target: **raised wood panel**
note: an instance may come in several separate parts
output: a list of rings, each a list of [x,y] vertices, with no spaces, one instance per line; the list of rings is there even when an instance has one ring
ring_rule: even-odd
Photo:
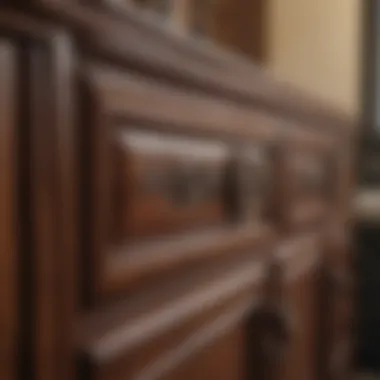
[[[117,243],[127,239],[132,240],[143,236],[152,237],[163,234],[179,232],[187,229],[200,228],[209,225],[218,224],[228,219],[227,208],[223,189],[228,157],[228,150],[225,144],[186,138],[178,138],[172,135],[159,134],[152,132],[147,133],[126,129],[115,133],[115,167],[114,171],[115,181],[113,196],[114,202],[115,225],[117,236]]]
[[[123,321],[113,326],[109,324],[103,325],[95,320],[89,326],[86,322],[87,332],[84,336],[83,348],[87,358],[87,370],[93,379],[121,379],[126,377],[133,379],[158,379],[175,378],[186,368],[189,361],[194,363],[193,376],[207,376],[214,366],[212,356],[217,360],[218,352],[227,350],[217,342],[224,336],[236,330],[241,346],[230,347],[229,354],[238,349],[234,356],[241,364],[226,360],[225,369],[232,371],[237,370],[236,376],[246,367],[243,356],[245,348],[242,329],[248,315],[252,310],[259,295],[264,274],[263,263],[251,261],[241,265],[216,279],[201,286],[194,284],[196,290],[186,291],[179,297],[137,316],[122,319],[120,309],[117,313],[118,319]],[[94,329],[94,322],[99,327]],[[236,375],[231,371],[229,376]]]
[[[14,263],[18,268],[5,268],[8,276],[19,275],[12,285],[12,291],[17,300],[8,299],[6,309],[13,313],[16,301],[18,314],[12,316],[12,323],[19,326],[17,346],[17,376],[28,377],[32,373],[41,380],[64,378],[69,378],[71,341],[67,329],[72,313],[71,283],[66,281],[72,274],[67,261],[73,252],[66,249],[71,242],[70,227],[64,231],[64,240],[58,241],[58,225],[65,225],[67,216],[72,209],[70,191],[64,191],[64,206],[57,198],[58,186],[63,185],[65,173],[61,171],[60,160],[71,159],[62,148],[67,145],[64,137],[69,133],[69,125],[65,124],[64,133],[59,128],[65,123],[62,114],[69,117],[68,107],[63,112],[61,101],[68,84],[68,41],[54,29],[23,14],[2,10],[0,14],[0,34],[9,41],[9,53],[2,50],[2,60],[13,51],[14,57],[9,56],[8,69],[5,60],[2,74],[6,75],[1,81],[2,86],[8,86],[14,81],[15,89],[4,87],[4,91],[9,91],[8,99],[1,97],[4,102],[2,131],[13,132],[0,142],[6,144],[1,151],[2,157],[16,161],[8,161],[4,173],[6,181],[2,187],[4,191],[4,210],[12,210],[12,215],[4,214],[6,218],[13,217],[7,223],[6,239],[14,239],[15,233],[20,254]],[[10,102],[17,92],[17,107],[18,107],[12,131],[10,130],[11,114],[16,106]],[[8,251],[14,261],[16,253],[10,245]],[[12,367],[16,364],[10,358],[3,362]],[[65,212],[59,213],[59,203],[65,208]],[[8,193],[12,186],[12,199]],[[8,332],[14,334],[12,329]]]
[[[270,171],[264,169],[270,166],[270,148],[277,126],[257,122],[258,129],[250,129],[248,124],[250,115],[236,110],[233,103],[221,104],[210,97],[204,98],[152,80],[95,66],[84,66],[83,71],[83,117],[87,126],[83,133],[83,150],[91,161],[90,171],[83,171],[83,201],[89,209],[85,222],[91,234],[86,262],[90,270],[87,294],[92,301],[127,290],[132,283],[183,266],[222,255],[251,248],[258,241],[270,236],[270,220],[266,219],[260,209],[265,207],[265,182],[270,180]],[[168,177],[161,180],[163,187],[156,183],[151,195],[140,188],[145,176],[160,176],[159,166]],[[213,176],[217,178],[216,188],[209,194],[203,194]],[[188,176],[208,170],[204,178],[193,178]],[[248,144],[243,138],[249,135],[253,144]],[[230,172],[243,174],[243,178],[232,176]],[[248,118],[246,126],[244,119],[239,126],[239,118]],[[196,169],[189,174],[188,167],[192,165]],[[252,111],[253,123],[258,114]]]
[[[0,319],[1,332],[0,347],[1,358],[0,363],[0,370],[5,380],[15,380],[17,364],[17,342],[20,337],[19,332],[18,303],[19,275],[18,266],[19,260],[17,239],[19,228],[17,200],[18,196],[17,183],[17,149],[18,131],[16,118],[17,106],[17,86],[18,74],[17,50],[10,40],[0,38],[0,210],[0,270],[1,274],[0,299],[1,306]]]

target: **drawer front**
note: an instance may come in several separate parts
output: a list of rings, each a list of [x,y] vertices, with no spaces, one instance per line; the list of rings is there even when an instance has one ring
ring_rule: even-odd
[[[271,176],[270,158],[267,147],[253,144],[236,148],[223,142],[202,140],[186,137],[176,136],[150,131],[146,132],[134,131],[127,128],[119,130],[113,149],[113,189],[110,196],[113,205],[112,214],[114,219],[111,225],[113,229],[114,244],[124,243],[127,239],[134,240],[144,237],[155,237],[183,232],[206,226],[234,223],[259,223],[268,222],[266,212],[270,200],[269,191]]]
[[[114,200],[115,230],[118,242],[131,238],[171,233],[199,226],[225,221],[228,217],[226,203],[224,197],[225,178],[228,155],[227,147],[222,143],[210,143],[193,139],[176,137],[169,135],[125,130],[120,132],[115,144],[115,193]]]
[[[275,136],[276,123],[265,115],[250,111],[244,112],[232,102],[221,102],[209,96],[197,95],[142,77],[92,65],[82,71],[83,119],[87,120],[84,143],[90,165],[84,165],[83,178],[83,201],[88,208],[84,222],[88,234],[86,272],[88,279],[84,292],[85,301],[89,306],[118,297],[161,276],[173,274],[207,261],[249,250],[271,233],[265,213],[270,175],[270,146]],[[252,124],[259,126],[252,130]]]

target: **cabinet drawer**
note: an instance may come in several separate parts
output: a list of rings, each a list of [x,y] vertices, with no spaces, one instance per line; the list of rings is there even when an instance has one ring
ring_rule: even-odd
[[[222,143],[214,143],[150,132],[130,131],[121,131],[115,143],[115,155],[116,160],[114,205],[115,231],[118,243],[126,238],[131,238],[177,232],[184,229],[220,222],[228,216],[224,196],[225,176],[228,153],[227,147]]]
[[[267,149],[272,143],[277,126],[275,120],[266,115],[205,94],[195,94],[178,87],[129,73],[121,73],[110,68],[89,65],[82,69],[81,93],[83,104],[83,149],[87,154],[82,167],[83,201],[87,210],[83,223],[87,232],[84,272],[87,279],[83,292],[84,303],[92,306],[136,287],[142,286],[156,276],[167,275],[207,261],[249,250],[270,235],[270,227],[264,220],[266,176],[271,174]]]
[[[111,195],[113,221],[112,228],[113,243],[117,244],[145,237],[157,237],[199,228],[233,222],[242,224],[246,223],[257,224],[266,222],[266,210],[269,202],[268,191],[269,183],[275,179],[271,177],[270,162],[265,145],[250,144],[246,146],[240,146],[236,149],[223,142],[203,140],[148,131],[144,132],[130,129],[120,129],[116,135],[113,150],[113,188]]]

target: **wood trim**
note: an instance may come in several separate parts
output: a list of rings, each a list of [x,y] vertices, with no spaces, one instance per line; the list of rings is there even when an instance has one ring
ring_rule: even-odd
[[[29,188],[27,193],[32,223],[30,247],[31,274],[29,295],[32,299],[31,316],[28,321],[31,325],[32,366],[37,378],[43,380],[74,378],[73,341],[73,324],[75,301],[75,272],[74,267],[76,228],[74,185],[76,181],[74,174],[74,165],[76,144],[73,135],[73,129],[71,105],[73,100],[70,92],[72,69],[70,65],[71,60],[70,45],[68,38],[47,26],[42,38],[40,34],[27,45],[24,58],[28,64],[24,91],[28,98],[25,105],[28,115],[25,125],[28,145],[25,159],[29,161],[25,175],[30,178]],[[27,39],[32,36],[28,34],[23,38]]]
[[[80,26],[83,31],[82,37],[83,47],[92,54],[100,55],[141,72],[153,74],[170,81],[174,81],[179,85],[185,85],[189,89],[200,89],[214,95],[253,105],[284,117],[301,121],[308,127],[317,127],[321,130],[337,131],[342,128],[349,131],[356,127],[357,120],[323,102],[317,100],[288,85],[275,81],[260,68],[242,59],[211,46],[192,42],[174,35],[157,26],[140,19],[130,9],[124,8],[116,13],[100,11],[74,3],[51,0],[39,0],[40,5],[57,19],[73,27]]]
[[[237,256],[239,253],[254,250],[262,250],[267,251],[273,243],[273,233],[266,227],[259,228],[250,225],[234,229],[229,228],[213,231],[208,231],[201,234],[184,235],[179,242],[175,241],[157,242],[138,247],[133,246],[125,249],[119,249],[119,252],[112,252],[107,255],[102,284],[100,288],[103,297],[123,291],[129,290],[137,284],[141,284],[148,278],[155,278],[182,268],[194,267],[194,265],[205,265],[209,262],[215,262],[224,258]]]
[[[92,325],[90,332],[87,326],[80,327],[82,340],[81,344],[85,352],[98,363],[105,363],[121,353],[150,340],[155,336],[173,328],[174,325],[180,325],[185,321],[206,311],[240,296],[252,291],[251,306],[255,303],[255,286],[259,286],[265,274],[263,262],[251,261],[251,262],[214,280],[206,286],[200,287],[182,297],[162,306],[153,313],[149,313],[133,319],[124,318],[122,322],[115,325],[102,323],[96,329]]]
[[[250,313],[256,310],[255,296],[251,296],[251,288],[249,290],[219,302],[213,303],[202,310],[185,315],[179,320],[175,320],[171,326],[163,326],[164,330],[149,331],[149,335],[135,345],[130,346],[127,337],[122,335],[129,332],[127,325],[125,330],[120,326],[121,342],[102,340],[98,342],[107,345],[101,348],[111,355],[102,358],[95,355],[91,348],[97,348],[97,343],[93,342],[84,349],[88,363],[88,376],[104,379],[111,377],[115,370],[121,373],[123,377],[141,379],[156,379],[168,376],[173,371],[180,368],[185,362],[202,352],[206,353],[208,348],[231,332],[238,330],[242,332],[243,327]],[[117,347],[121,349],[114,352],[112,344],[124,343],[128,345]],[[178,310],[167,309],[166,313],[178,312]]]
[[[18,240],[18,209],[16,205],[18,196],[16,175],[17,171],[17,152],[16,107],[16,71],[17,65],[15,48],[5,40],[0,39],[0,210],[0,276],[1,280],[0,293],[0,301],[1,305],[0,318],[1,331],[0,348],[1,355],[0,366],[0,371],[5,380],[14,380],[16,375],[17,342],[19,338],[18,313],[18,264],[19,260],[17,238]]]
[[[29,176],[31,180],[30,189],[31,214],[33,222],[32,237],[33,244],[31,262],[33,266],[32,283],[32,296],[34,301],[33,308],[33,331],[34,349],[33,356],[36,374],[39,379],[48,380],[55,376],[57,367],[57,356],[56,352],[58,327],[57,320],[56,278],[57,274],[56,259],[53,254],[56,250],[57,221],[54,213],[55,207],[55,199],[54,164],[52,160],[53,150],[51,123],[52,119],[50,95],[47,90],[46,75],[50,69],[46,56],[46,52],[32,47],[28,51],[25,59],[30,59],[29,85],[30,149],[30,171]]]
[[[246,318],[254,307],[251,300],[248,296],[246,299],[236,304],[211,322],[202,326],[191,335],[180,345],[176,349],[161,356],[141,373],[142,378],[152,380],[157,380],[169,374],[173,370],[179,367],[181,363],[197,354],[202,350],[207,348],[212,343],[225,336],[232,331],[237,328],[240,324],[244,323]]]
[[[148,122],[153,122],[158,129],[167,129],[187,132],[189,125],[194,134],[214,135],[218,133],[219,139],[253,139],[265,142],[274,141],[279,134],[282,139],[286,136],[293,146],[303,146],[307,143],[307,149],[324,149],[331,148],[334,137],[308,127],[298,121],[284,121],[280,122],[276,115],[269,114],[266,110],[254,109],[245,104],[240,105],[233,101],[217,99],[209,95],[196,92],[186,91],[180,87],[132,73],[124,73],[109,66],[89,63],[85,65],[81,71],[85,80],[90,86],[103,111],[105,117],[114,115],[122,117],[127,115],[131,120],[136,119]],[[173,106],[178,112],[176,113],[170,112]]]
[[[58,374],[62,380],[74,378],[75,369],[74,344],[75,340],[74,331],[75,319],[79,302],[78,286],[78,262],[80,243],[78,234],[80,227],[78,195],[78,134],[76,128],[76,101],[74,91],[75,70],[72,44],[70,39],[65,33],[58,33],[52,42],[52,74],[51,91],[54,101],[55,148],[57,183],[57,203],[59,207],[57,211],[58,224],[58,243],[59,251],[58,260],[58,283],[57,292],[59,300],[58,312],[59,316],[59,353]]]
[[[265,113],[260,113],[247,107],[243,107],[227,101],[218,101],[211,97],[195,93],[186,92],[173,86],[169,86],[149,79],[128,73],[122,74],[115,70],[104,69],[100,67],[89,67],[84,69],[84,75],[93,86],[98,98],[101,102],[106,116],[111,115],[127,116],[131,118],[153,122],[158,125],[168,125],[173,128],[186,130],[190,126],[194,134],[224,133],[229,139],[233,134],[237,138],[257,138],[270,139],[274,137],[279,127],[278,120]],[[174,108],[179,112],[174,113],[169,111]]]

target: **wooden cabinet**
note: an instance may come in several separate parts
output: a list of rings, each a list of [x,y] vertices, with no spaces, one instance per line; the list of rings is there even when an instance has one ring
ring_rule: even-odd
[[[348,211],[347,180],[350,169],[349,160],[338,152],[352,140],[356,121],[276,81],[241,59],[172,35],[160,27],[136,15],[134,8],[161,9],[162,1],[127,2],[121,7],[110,2],[95,2],[35,0],[32,7],[20,3],[17,8],[0,6],[0,98],[1,264],[4,275],[1,290],[3,337],[0,347],[6,359],[0,362],[6,380],[20,379],[33,372],[37,380],[183,380],[208,379],[227,380],[270,379],[313,380],[322,372],[331,378],[341,378],[349,369],[351,280],[348,268]],[[326,226],[335,232],[326,237]]]

